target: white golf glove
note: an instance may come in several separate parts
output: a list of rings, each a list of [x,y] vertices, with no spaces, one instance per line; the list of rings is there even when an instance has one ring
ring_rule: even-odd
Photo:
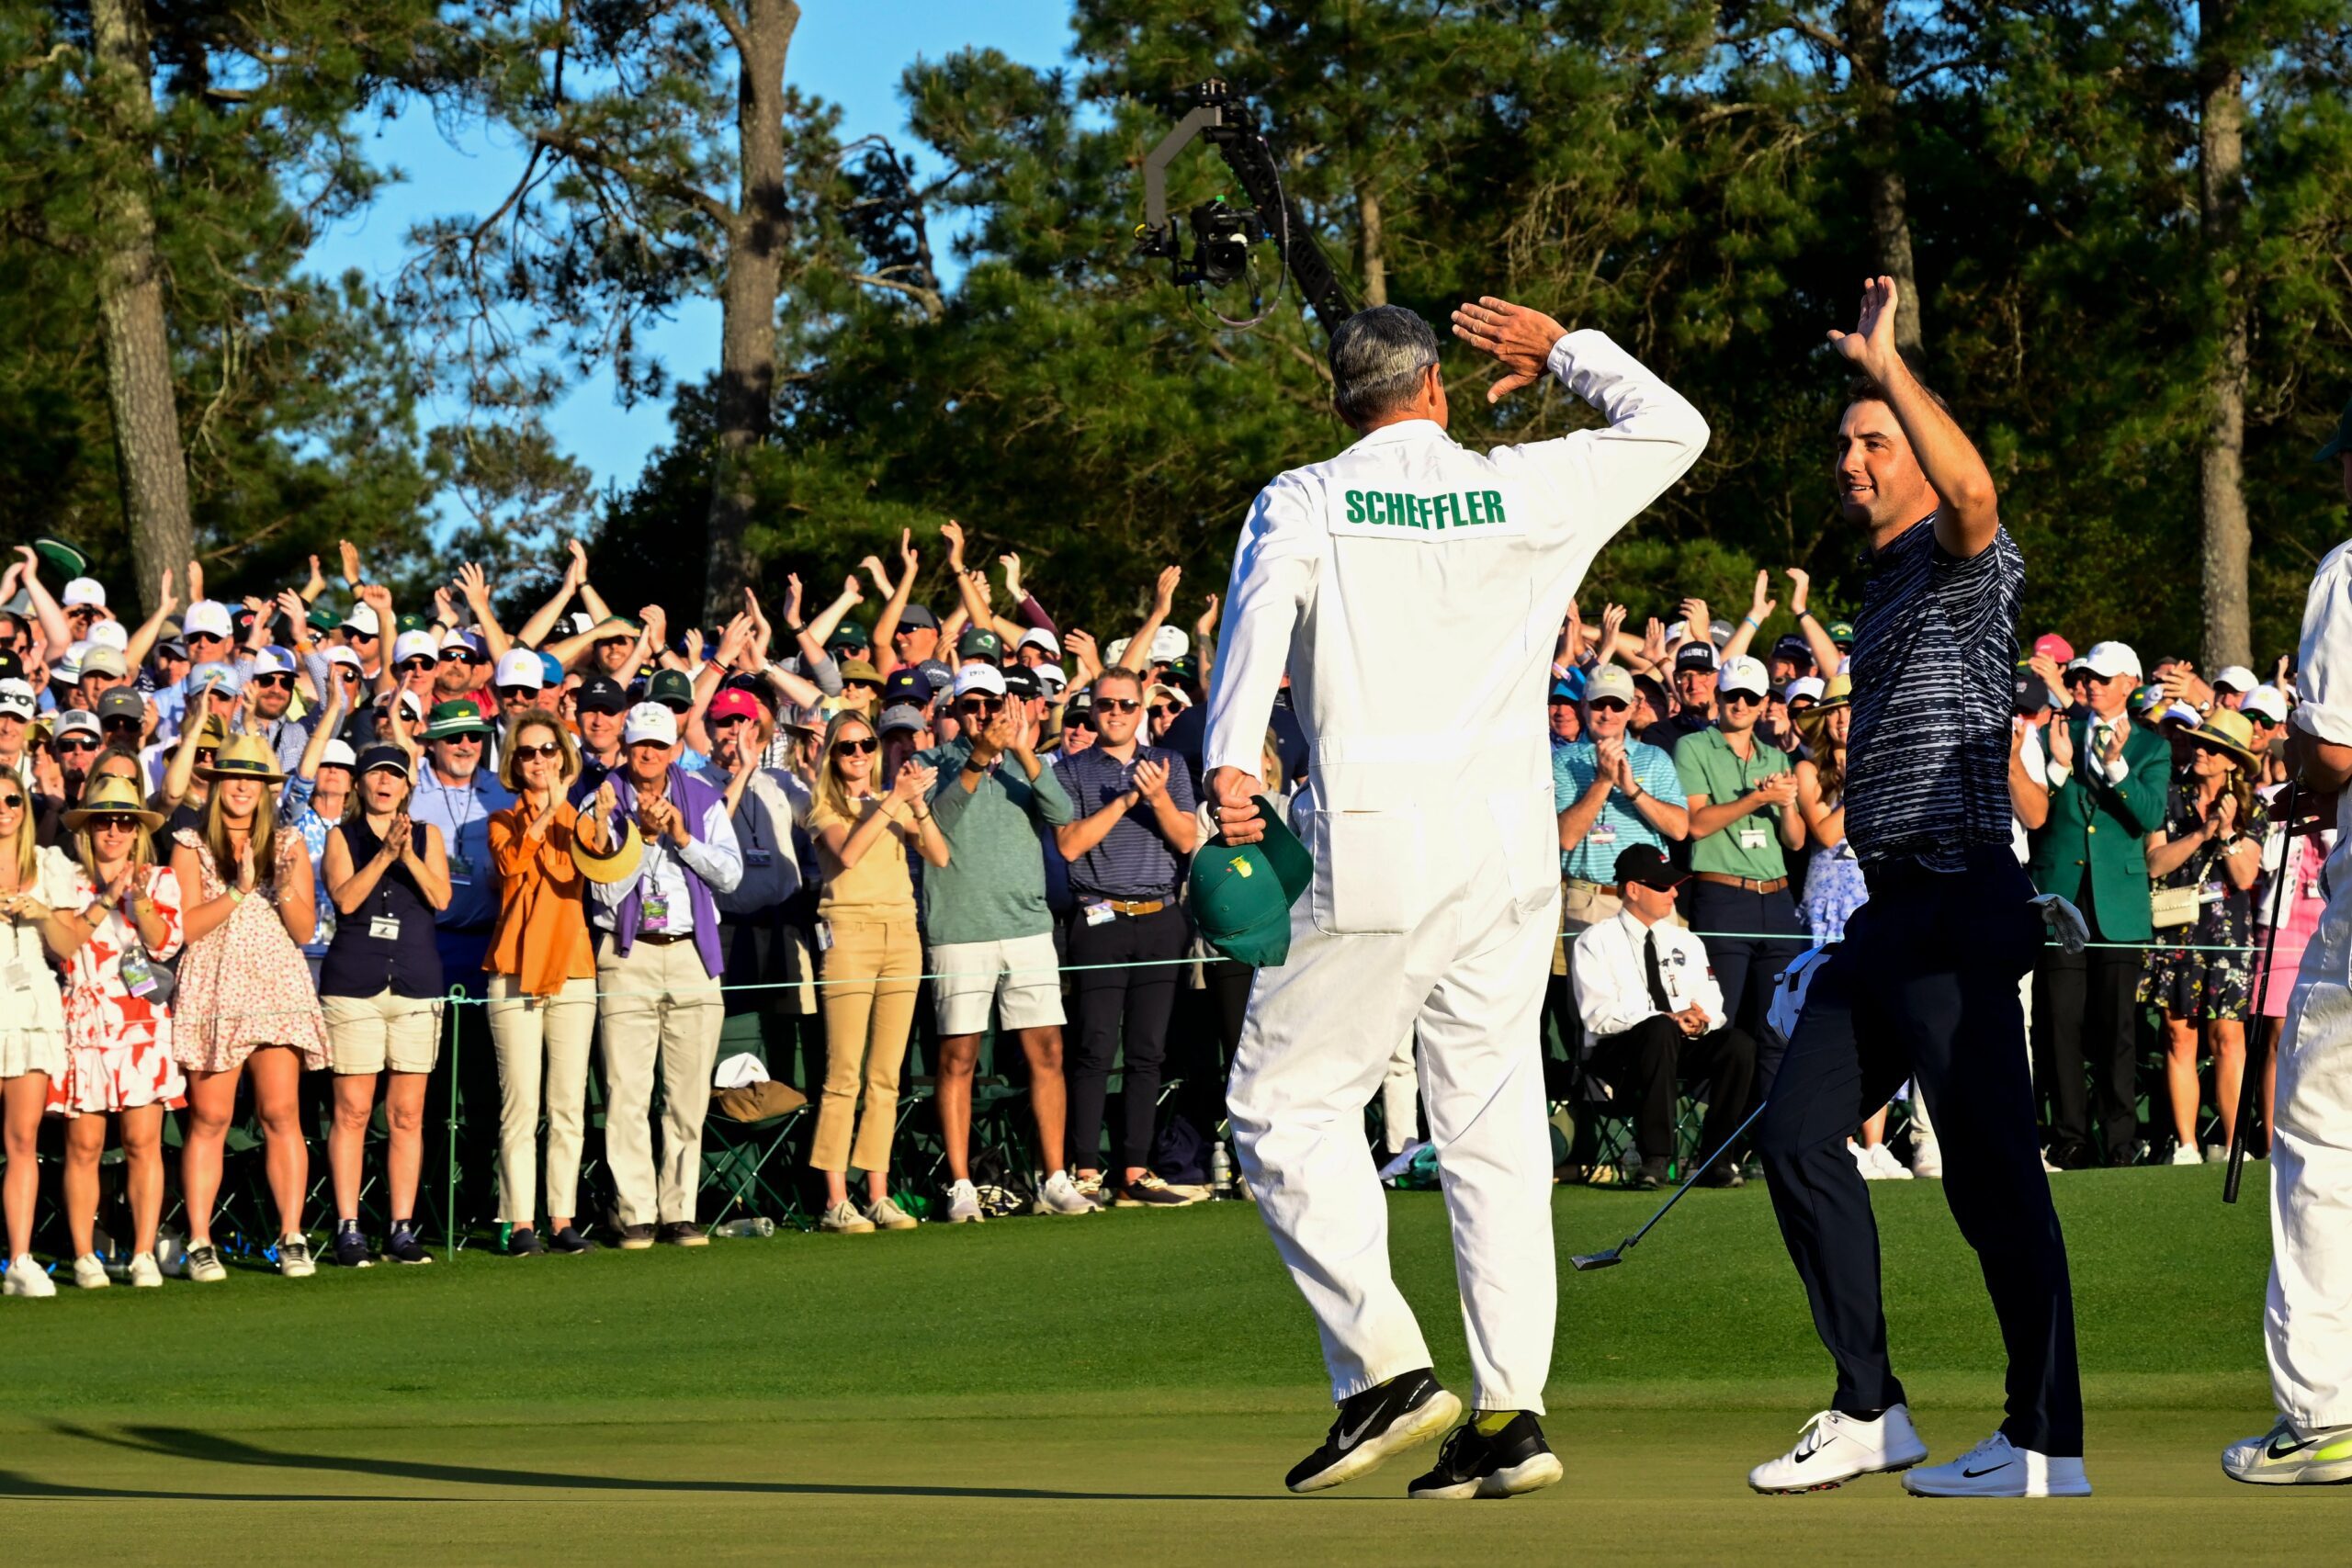
[[[2045,894],[2030,900],[2064,952],[2069,955],[2078,955],[2085,951],[2089,936],[2087,921],[2077,908],[2062,897],[2054,894]]]

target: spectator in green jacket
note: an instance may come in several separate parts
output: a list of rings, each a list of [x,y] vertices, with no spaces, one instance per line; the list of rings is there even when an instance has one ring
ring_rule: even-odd
[[[2048,1103],[2051,1143],[2044,1158],[2061,1169],[2091,1163],[2091,1140],[2085,1077],[2086,1061],[2098,1075],[2096,1106],[2106,1164],[2130,1164],[2138,1138],[2135,1027],[2142,953],[2101,943],[2145,943],[2153,931],[2144,839],[2165,823],[2170,750],[2165,739],[2131,721],[2127,705],[2143,675],[2135,650],[2118,641],[2094,645],[2083,660],[2090,712],[2086,716],[2050,726],[2047,789],[2017,791],[2020,818],[2032,831],[2028,869],[2039,891],[2069,898],[2090,922],[2091,947],[2071,956],[2056,946],[2046,949],[2034,978],[2033,1038],[2039,1091]]]
[[[960,1224],[982,1217],[968,1163],[971,1090],[979,1042],[994,1002],[1002,1032],[1018,1040],[1029,1062],[1031,1100],[1043,1166],[1051,1173],[1037,1200],[1040,1213],[1077,1213],[1093,1211],[1064,1169],[1065,1089],[1061,1059],[1064,1016],[1039,830],[1071,823],[1075,813],[1065,790],[1035,754],[1036,735],[1023,705],[1009,701],[1003,675],[994,664],[973,663],[956,672],[953,699],[959,738],[916,759],[938,773],[931,799],[937,826],[952,848],[948,863],[925,870],[922,908],[940,1035],[936,1099],[952,1180],[947,1220]]]

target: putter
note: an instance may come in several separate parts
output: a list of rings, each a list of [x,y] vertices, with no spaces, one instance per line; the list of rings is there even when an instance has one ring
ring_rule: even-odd
[[[2239,1194],[2242,1174],[2265,1071],[2262,1041],[2267,1031],[2257,1026],[2248,1037],[2240,1089],[2240,1100],[2233,1124],[2222,1193],[2223,1202],[2234,1205]],[[2290,778],[2284,798],[2286,830],[2280,865],[2273,882],[2271,919],[2266,929],[2259,979],[2255,990],[2253,1018],[2262,1020],[2272,976],[2272,960],[2286,886],[2290,880],[2297,857],[2297,816],[2301,780]]]
[[[1696,1164],[1681,1184],[1641,1228],[1613,1247],[1595,1254],[1571,1255],[1570,1261],[1575,1271],[1588,1271],[1613,1266],[1650,1231],[1704,1173],[1719,1161],[1747,1130],[1767,1107],[1760,1102],[1724,1143],[1708,1158]]]

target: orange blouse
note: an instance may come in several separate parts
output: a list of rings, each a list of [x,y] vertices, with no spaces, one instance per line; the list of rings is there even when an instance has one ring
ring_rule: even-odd
[[[488,827],[489,848],[502,882],[502,907],[485,965],[490,973],[513,976],[526,995],[550,996],[560,992],[568,978],[594,978],[596,972],[585,907],[586,883],[571,856],[576,811],[569,802],[560,805],[543,838],[535,842],[525,834],[534,813],[526,802],[520,802],[492,816]]]

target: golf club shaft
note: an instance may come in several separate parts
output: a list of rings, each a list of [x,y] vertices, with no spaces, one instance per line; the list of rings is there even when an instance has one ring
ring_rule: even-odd
[[[1768,1102],[1759,1102],[1727,1139],[1707,1158],[1695,1164],[1681,1184],[1653,1216],[1636,1232],[1621,1244],[1619,1250],[1621,1254],[1639,1242],[1664,1216],[1705,1171],[1710,1169],[1725,1156],[1764,1111]]]
[[[2252,1127],[2265,1075],[2264,1038],[2267,1029],[2264,1022],[2267,997],[2272,979],[2272,959],[2287,886],[2294,874],[2299,853],[2296,833],[2301,785],[2299,778],[2290,778],[2284,798],[2286,829],[2279,866],[2274,874],[2270,918],[2265,936],[2252,1012],[2252,1029],[2248,1032],[2237,1107],[2232,1133],[2222,1198],[2225,1203],[2236,1203]]]

